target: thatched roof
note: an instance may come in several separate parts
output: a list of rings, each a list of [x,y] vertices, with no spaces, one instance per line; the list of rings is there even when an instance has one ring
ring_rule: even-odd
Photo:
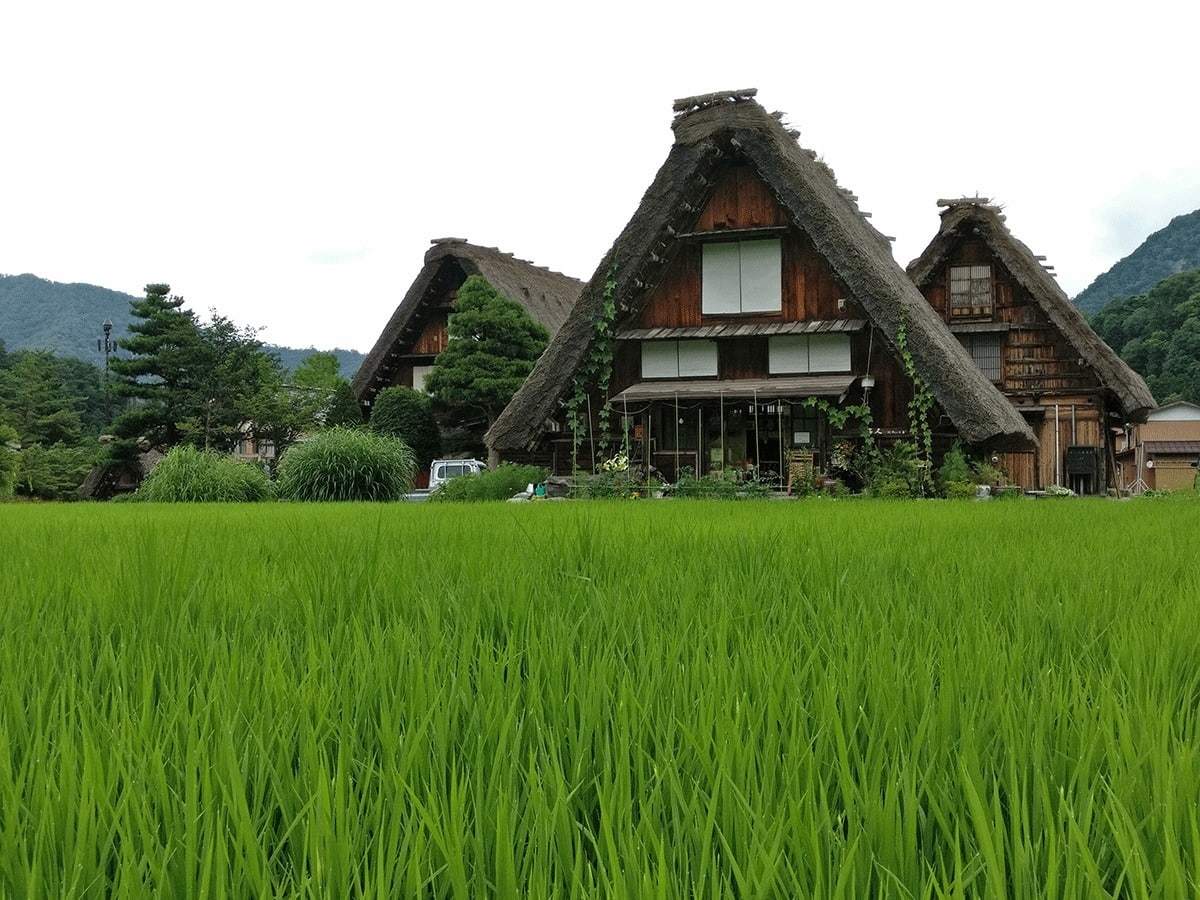
[[[711,193],[713,172],[723,159],[741,159],[754,166],[796,225],[804,231],[847,289],[894,348],[899,328],[905,323],[909,351],[940,405],[966,441],[1001,449],[1030,449],[1037,443],[1027,425],[978,368],[893,259],[889,241],[866,221],[849,192],[838,186],[831,170],[812,153],[798,146],[795,133],[781,124],[781,114],[768,114],[746,90],[690,98],[676,103],[675,144],[636,211],[585,287],[581,298],[525,383],[484,439],[495,450],[519,450],[534,446],[545,423],[571,389],[575,373],[588,351],[610,273],[615,271],[618,326],[642,303],[661,277],[677,246],[672,236],[689,232]]]
[[[1132,370],[1092,329],[1038,257],[1011,233],[1000,210],[984,197],[938,201],[944,208],[939,231],[923,253],[906,268],[918,288],[925,288],[942,267],[948,256],[964,238],[982,240],[1056,327],[1116,399],[1125,419],[1138,422],[1157,405],[1143,378]]]
[[[424,259],[424,265],[353,379],[352,385],[359,402],[372,399],[379,390],[388,385],[389,357],[409,345],[418,337],[422,311],[435,297],[444,279],[458,280],[473,275],[481,275],[505,297],[524,306],[532,318],[546,327],[553,337],[563,324],[582,287],[579,280],[517,258],[496,248],[473,245],[462,238],[433,239]]]

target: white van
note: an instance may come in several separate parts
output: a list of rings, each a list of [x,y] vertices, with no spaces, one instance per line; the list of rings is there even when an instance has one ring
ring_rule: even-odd
[[[433,491],[449,480],[463,475],[479,473],[487,469],[486,463],[475,459],[437,459],[432,461],[430,468],[429,490]]]

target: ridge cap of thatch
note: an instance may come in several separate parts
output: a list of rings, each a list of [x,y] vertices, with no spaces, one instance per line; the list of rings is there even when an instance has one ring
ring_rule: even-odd
[[[673,109],[676,121],[693,114],[713,107],[750,101],[757,95],[757,88],[740,89],[714,92],[677,99],[673,101]]]

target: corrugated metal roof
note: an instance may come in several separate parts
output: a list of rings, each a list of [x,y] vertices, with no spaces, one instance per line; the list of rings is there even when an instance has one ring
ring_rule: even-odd
[[[1146,452],[1157,454],[1186,454],[1195,455],[1200,454],[1200,440],[1189,440],[1187,441],[1146,441],[1144,445]]]

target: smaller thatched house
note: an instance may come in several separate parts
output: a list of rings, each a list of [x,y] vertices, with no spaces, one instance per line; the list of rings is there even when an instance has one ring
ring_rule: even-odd
[[[869,425],[882,442],[911,438],[909,406],[914,386],[904,363],[909,359],[933,395],[929,416],[938,448],[959,439],[984,449],[1032,449],[1035,440],[1027,425],[986,378],[895,262],[888,240],[874,228],[816,154],[799,146],[794,133],[754,100],[755,90],[743,90],[686,98],[675,103],[674,145],[652,184],[525,384],[485,437],[491,451],[507,459],[535,459],[561,472],[602,462],[608,446],[628,447],[635,463],[671,479],[685,467],[703,475],[732,466],[782,474],[800,459],[825,470],[863,424],[846,420],[847,407],[870,407]]]
[[[165,455],[162,449],[150,446],[149,442],[143,439],[139,444],[137,453],[128,459],[106,461],[95,466],[75,492],[82,498],[92,500],[108,500],[120,494],[128,494],[136,491]],[[101,444],[110,444],[114,439],[108,434],[100,438]]]
[[[1032,452],[1006,454],[1004,463],[1011,480],[1028,490],[1060,484],[1082,493],[1099,493],[1118,483],[1113,444],[1113,427],[1140,421],[1157,405],[1145,382],[1090,327],[1037,255],[1011,234],[999,209],[983,197],[938,201],[943,209],[939,231],[923,253],[907,267],[910,277],[990,381],[1001,390],[1038,436],[1040,446]]]
[[[446,347],[448,318],[460,287],[470,275],[481,275],[505,297],[524,306],[534,320],[540,322],[554,335],[564,322],[583,285],[579,280],[535,265],[494,248],[478,246],[458,238],[433,239],[423,267],[351,382],[365,417],[369,417],[371,404],[380,390],[394,385],[420,389],[437,355]]]

